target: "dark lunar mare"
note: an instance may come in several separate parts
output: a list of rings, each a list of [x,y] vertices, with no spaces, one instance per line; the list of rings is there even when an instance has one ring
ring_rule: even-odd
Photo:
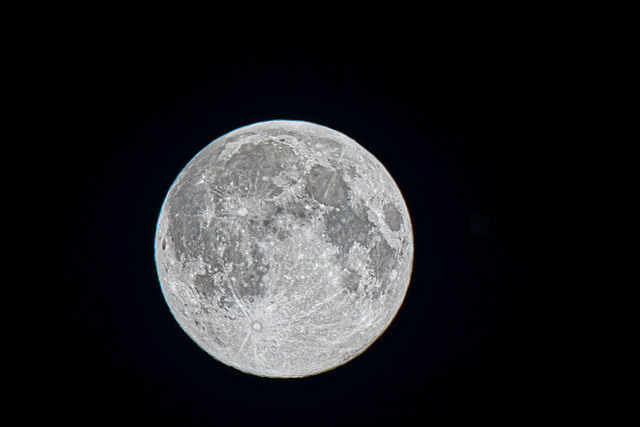
[[[346,255],[355,242],[359,243],[365,247],[370,241],[375,225],[368,220],[366,213],[361,206],[353,208],[347,203],[341,203],[337,208],[330,212],[326,217],[326,227],[329,241],[339,248],[342,255]]]

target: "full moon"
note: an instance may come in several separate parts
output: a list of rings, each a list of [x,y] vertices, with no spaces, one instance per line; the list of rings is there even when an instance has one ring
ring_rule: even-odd
[[[365,351],[389,326],[401,306],[409,285],[413,261],[413,235],[410,217],[403,196],[389,173],[374,156],[346,135],[321,125],[303,121],[273,120],[245,126],[219,137],[204,148],[184,167],[171,186],[161,208],[155,234],[155,260],[162,292],[172,314],[182,329],[204,350],[220,362],[246,373],[264,377],[291,378],[315,375],[345,364]]]

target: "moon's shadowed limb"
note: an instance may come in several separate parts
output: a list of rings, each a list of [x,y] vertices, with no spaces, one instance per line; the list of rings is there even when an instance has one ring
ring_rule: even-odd
[[[384,332],[402,304],[410,279],[413,257],[413,238],[410,218],[400,191],[382,164],[357,143],[341,133],[312,123],[296,121],[267,121],[240,128],[216,139],[195,156],[179,174],[167,194],[158,220],[155,244],[155,258],[162,290],[173,315],[188,335],[217,360],[247,373],[271,377],[301,377],[321,373],[343,364],[360,354]]]

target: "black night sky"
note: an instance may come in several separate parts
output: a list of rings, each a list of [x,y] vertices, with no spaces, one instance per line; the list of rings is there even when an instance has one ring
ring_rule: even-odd
[[[620,222],[607,222],[607,232],[598,228],[607,213],[619,207],[602,175],[610,175],[611,144],[619,132],[611,96],[622,88],[624,48],[599,26],[540,15],[526,21],[516,12],[508,20],[461,20],[420,9],[402,12],[370,11],[365,15],[315,9],[259,11],[247,7],[244,11],[192,11],[188,17],[166,12],[162,18],[105,11],[93,14],[70,11],[63,24],[47,15],[19,17],[25,23],[6,37],[9,97],[17,108],[6,117],[16,127],[15,156],[4,157],[11,174],[8,197],[22,226],[6,225],[14,245],[7,258],[20,273],[5,276],[6,287],[19,287],[5,296],[5,337],[15,361],[8,365],[9,375],[17,374],[15,402],[28,401],[23,419],[65,420],[75,425],[458,425],[550,425],[609,413],[599,396],[609,378],[601,366],[612,351],[605,330],[615,322],[602,314],[614,308],[601,291],[604,266],[612,261],[608,243],[594,251],[590,244],[622,232]],[[164,196],[181,168],[208,142],[240,126],[268,119],[302,119],[328,126],[351,136],[384,163],[403,192],[413,221],[415,244],[414,275],[403,305],[392,325],[364,354],[344,366],[316,377],[293,380],[264,379],[244,374],[213,360],[181,331],[164,302],[155,271],[152,247],[156,221]],[[587,142],[596,134],[608,135],[595,147]]]

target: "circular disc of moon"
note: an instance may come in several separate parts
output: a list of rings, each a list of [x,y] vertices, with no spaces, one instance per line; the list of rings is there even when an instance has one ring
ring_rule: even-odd
[[[413,235],[409,214],[402,195],[390,174],[376,158],[352,139],[330,128],[303,121],[276,120],[256,123],[230,132],[213,141],[198,153],[177,176],[164,200],[158,220],[155,239],[155,260],[162,291],[171,312],[183,330],[203,349],[220,362],[244,372],[265,377],[290,378],[315,375],[345,364],[366,350],[389,326],[402,304],[410,281],[413,259]]]

